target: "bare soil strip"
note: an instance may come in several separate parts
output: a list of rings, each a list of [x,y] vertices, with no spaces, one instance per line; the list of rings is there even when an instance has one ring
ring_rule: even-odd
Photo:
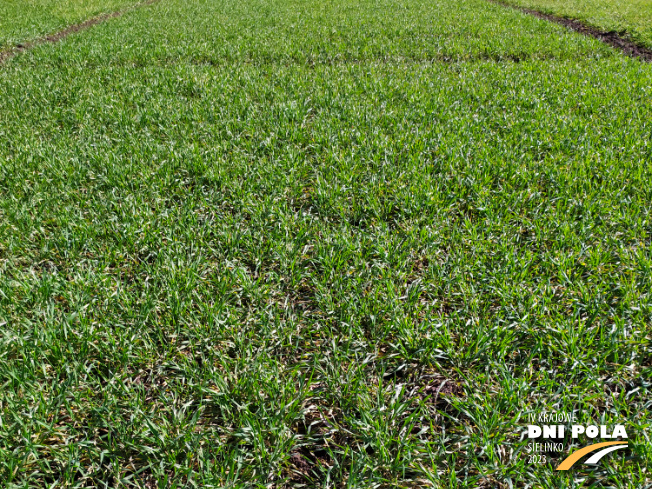
[[[39,45],[48,43],[53,44],[58,42],[72,34],[85,30],[93,26],[104,22],[110,19],[117,18],[130,11],[140,7],[156,3],[161,0],[146,0],[120,11],[101,14],[77,24],[71,25],[61,30],[37,39],[16,44],[15,46],[0,52],[0,65],[15,55],[33,48]]]
[[[542,19],[560,24],[569,29],[594,38],[599,40],[617,49],[626,55],[647,62],[652,62],[652,49],[640,45],[625,38],[624,32],[608,31],[604,31],[586,24],[578,20],[545,13],[529,8],[513,5],[501,0],[488,0],[494,3],[507,7],[515,9]]]

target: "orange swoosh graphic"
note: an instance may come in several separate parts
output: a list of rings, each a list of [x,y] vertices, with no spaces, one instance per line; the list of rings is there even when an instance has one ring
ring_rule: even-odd
[[[555,470],[567,470],[571,468],[577,461],[585,455],[598,449],[601,448],[618,444],[623,445],[627,445],[627,442],[618,441],[616,442],[606,442],[594,444],[583,448],[574,452],[565,459]]]

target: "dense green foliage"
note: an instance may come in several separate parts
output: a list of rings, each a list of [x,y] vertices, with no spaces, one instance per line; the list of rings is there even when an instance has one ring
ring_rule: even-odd
[[[136,0],[1,0],[0,5],[0,49],[12,44],[44,35],[71,24],[85,20],[92,16],[136,4]]]
[[[164,0],[52,45],[44,45],[11,59],[0,70],[0,479],[9,487],[259,487],[306,484],[310,487],[543,487],[553,489],[598,485],[634,489],[649,483],[652,355],[651,338],[652,67],[623,57],[598,42],[484,0],[280,1]],[[568,474],[528,462],[521,436],[528,413],[574,410],[580,419],[626,424],[631,444],[593,469],[583,466]]]
[[[620,0],[616,1],[610,0],[505,0],[512,4],[566,17],[581,20],[605,31],[615,31],[626,34],[629,38],[649,47],[652,47],[652,0]]]

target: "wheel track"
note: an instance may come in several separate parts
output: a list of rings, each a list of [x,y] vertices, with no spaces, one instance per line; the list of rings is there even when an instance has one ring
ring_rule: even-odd
[[[589,25],[579,20],[546,13],[536,10],[511,4],[503,0],[487,0],[493,3],[509,8],[514,9],[541,19],[559,24],[569,29],[594,38],[618,50],[629,57],[637,58],[645,62],[652,62],[652,49],[649,48],[627,39],[624,32],[608,31],[604,31]]]
[[[39,38],[19,43],[7,49],[0,52],[0,65],[4,64],[6,61],[16,55],[44,44],[55,44],[75,33],[85,30],[114,18],[120,17],[124,14],[142,7],[157,3],[161,0],[145,0],[136,4],[121,10],[112,12],[104,13],[88,19],[82,22],[68,26],[63,29]]]

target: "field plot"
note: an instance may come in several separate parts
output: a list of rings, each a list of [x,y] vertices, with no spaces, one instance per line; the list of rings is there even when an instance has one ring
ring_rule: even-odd
[[[26,0],[1,0],[0,5],[0,50],[10,45],[44,35],[99,14],[113,11],[136,4],[137,0]]]
[[[6,487],[361,487],[507,488],[644,487],[650,480],[652,257],[650,252],[652,185],[652,68],[563,28],[483,0],[280,1],[162,0],[51,45],[42,45],[8,60],[0,69],[0,474]],[[628,428],[630,447],[597,466],[556,473],[554,453],[545,464],[529,463],[522,434],[529,413],[575,411],[579,420],[616,419]]]
[[[538,10],[543,12],[562,16],[583,21],[590,25],[606,32],[615,31],[623,34],[630,39],[638,42],[642,45],[652,48],[652,0],[619,0],[615,1],[603,0],[507,0],[507,3]]]

